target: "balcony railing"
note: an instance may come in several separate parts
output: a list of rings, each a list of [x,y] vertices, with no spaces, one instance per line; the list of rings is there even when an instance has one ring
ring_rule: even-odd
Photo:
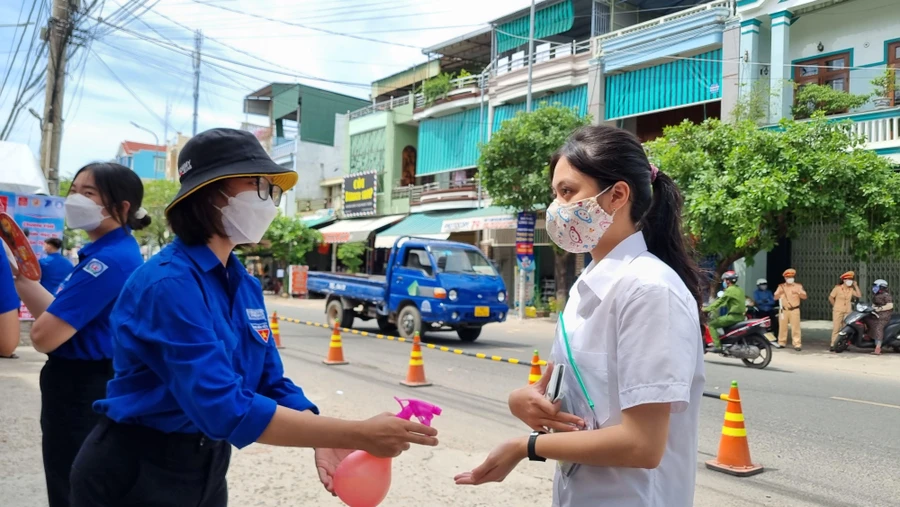
[[[866,138],[867,148],[873,149],[897,145],[900,146],[900,108],[894,108],[893,115],[871,119],[855,120],[852,115],[846,118],[854,122],[851,126],[851,131]]]
[[[583,53],[589,52],[591,48],[591,40],[585,40],[583,41],[574,41],[570,43],[549,43],[539,44],[535,46],[534,59],[533,64],[537,65],[544,62]],[[499,76],[507,73],[527,67],[529,61],[527,51],[523,51],[515,54],[511,57],[506,57],[498,59],[496,65],[495,75]]]
[[[621,37],[636,34],[643,31],[648,30],[683,19],[688,18],[702,12],[723,8],[727,8],[732,15],[735,13],[735,2],[732,0],[717,0],[715,1],[657,18],[598,36],[593,39],[596,41],[595,52],[595,56],[601,56],[603,47],[603,43]]]
[[[475,90],[480,90],[481,87],[487,85],[488,74],[484,73],[479,75],[470,75],[453,79],[450,82],[451,90],[447,93],[447,97],[451,99],[454,95]],[[419,109],[426,106],[426,99],[424,94],[418,93],[415,98],[415,103],[414,108]]]
[[[392,110],[397,107],[409,104],[410,98],[409,94],[397,98],[391,97],[389,100],[376,103],[354,111],[350,112],[349,119],[351,120],[363,117],[376,112]]]
[[[296,139],[289,139],[291,140],[286,140],[272,147],[271,151],[271,155],[272,159],[277,161],[279,159],[289,157],[295,152],[296,146]]]
[[[468,191],[477,192],[478,188],[477,181],[473,178],[469,178],[461,181],[437,182],[420,185],[412,185],[394,188],[392,191],[392,198],[397,199],[408,198],[411,205],[415,205],[431,201],[437,201],[440,199],[434,198],[437,193],[451,193],[455,191],[464,192]],[[481,199],[488,199],[487,193],[482,188],[481,193]]]

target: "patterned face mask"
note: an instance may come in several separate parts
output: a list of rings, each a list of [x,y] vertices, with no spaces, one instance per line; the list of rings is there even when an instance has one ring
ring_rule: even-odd
[[[546,214],[546,229],[552,241],[565,251],[573,253],[586,253],[592,251],[597,245],[600,239],[613,223],[615,212],[609,214],[597,203],[597,198],[613,187],[609,187],[596,196],[584,199],[575,203],[561,204],[556,199],[548,208]]]

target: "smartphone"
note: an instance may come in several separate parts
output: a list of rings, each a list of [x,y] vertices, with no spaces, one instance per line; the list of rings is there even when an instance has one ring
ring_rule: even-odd
[[[555,364],[544,396],[550,401],[554,403],[562,397],[563,380],[566,368],[566,364]]]

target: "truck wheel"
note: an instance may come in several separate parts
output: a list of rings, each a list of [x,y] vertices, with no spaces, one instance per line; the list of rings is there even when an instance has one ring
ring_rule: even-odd
[[[456,331],[460,339],[465,342],[474,342],[480,336],[482,329],[481,327],[467,327],[463,328],[460,328]]]
[[[385,333],[391,332],[396,330],[398,328],[392,323],[391,323],[387,317],[377,317],[377,323],[379,330]]]
[[[346,310],[343,307],[342,302],[338,299],[333,299],[326,307],[327,321],[329,328],[333,328],[336,322],[338,323],[339,327],[346,328],[352,328],[354,317],[352,309]]]
[[[415,305],[410,304],[401,309],[397,318],[397,326],[400,336],[407,339],[413,339],[416,332],[419,332],[421,340],[424,334],[422,324],[421,315],[418,309]]]

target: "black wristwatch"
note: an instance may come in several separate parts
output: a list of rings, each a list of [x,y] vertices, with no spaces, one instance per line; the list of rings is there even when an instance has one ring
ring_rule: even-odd
[[[543,431],[533,431],[530,435],[527,446],[528,458],[531,461],[535,461],[542,462],[546,461],[546,458],[537,455],[535,451],[535,445],[537,437],[547,433]]]

